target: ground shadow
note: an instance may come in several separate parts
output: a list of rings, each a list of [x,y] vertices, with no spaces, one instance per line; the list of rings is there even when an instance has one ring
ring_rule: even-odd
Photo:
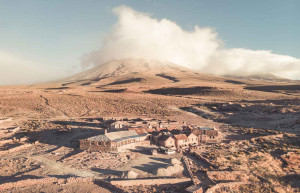
[[[47,88],[44,90],[58,90],[69,89],[69,87],[63,87],[65,86],[61,87],[57,87],[51,88]]]
[[[54,149],[57,149],[63,146],[71,148],[78,148],[79,146],[79,140],[88,138],[93,136],[100,135],[104,133],[104,129],[96,129],[84,127],[75,127],[73,126],[71,130],[72,131],[64,132],[60,132],[59,129],[39,129],[34,131],[26,132],[20,132],[14,135],[17,139],[24,137],[28,137],[29,142],[34,142],[38,141],[41,143],[58,146]]]
[[[225,80],[226,83],[239,84],[246,84],[244,82],[233,80]]]
[[[164,78],[170,80],[174,82],[179,82],[180,80],[175,77],[170,76],[165,74],[156,74],[156,76]]]
[[[300,93],[300,84],[295,84],[297,85],[278,85],[262,86],[249,86],[245,87],[245,89],[252,90],[268,92],[280,92],[284,91],[290,93]]]
[[[155,174],[155,173],[158,168],[166,167],[170,164],[155,162],[149,162],[145,164],[141,164],[140,166],[133,166],[133,168],[143,171],[143,172]]]
[[[123,173],[123,171],[117,170],[107,169],[95,168],[91,168],[91,170],[97,172],[101,174],[108,174],[112,175],[121,176]]]
[[[81,86],[87,86],[91,84],[91,82],[85,82],[87,83],[82,83]]]
[[[217,89],[213,87],[208,87],[204,86],[200,87],[198,86],[196,87],[182,88],[172,87],[157,89],[156,89],[145,91],[145,93],[157,94],[166,95],[203,95],[212,93],[217,91]]]
[[[279,179],[282,181],[286,184],[290,184],[292,187],[296,188],[300,188],[300,175],[296,174],[291,174],[289,175],[283,176]]]
[[[79,177],[75,175],[47,175],[50,177],[54,177],[60,179],[66,179],[72,177]]]
[[[18,175],[14,175],[12,176],[0,176],[0,184],[11,182],[16,182],[21,180],[36,179],[42,179],[43,177],[31,175],[23,175],[16,177]]]
[[[115,93],[121,93],[126,91],[128,89],[112,89],[110,90],[95,91],[92,92],[102,92]]]
[[[167,164],[170,164],[170,159],[165,158],[151,157],[150,158],[150,159],[158,161],[163,162]]]
[[[124,84],[136,82],[145,82],[145,79],[143,78],[133,78],[129,79],[123,80],[113,82],[107,85],[115,85]]]

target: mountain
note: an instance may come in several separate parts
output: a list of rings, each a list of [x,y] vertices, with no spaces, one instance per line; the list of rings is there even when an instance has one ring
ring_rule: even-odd
[[[240,75],[226,75],[226,77],[235,78],[235,79],[248,80],[253,80],[264,81],[273,82],[290,83],[300,83],[300,81],[298,80],[292,80],[280,77],[273,74],[261,73],[259,74],[254,74],[242,76]]]
[[[106,63],[102,65],[97,66],[85,71],[72,76],[66,79],[68,81],[92,80],[112,77],[119,77],[138,74],[143,75],[151,75],[164,74],[168,73],[169,74],[184,73],[186,72],[195,73],[190,70],[181,66],[168,62],[162,62],[154,60],[132,59],[128,59],[124,60],[117,60]]]
[[[116,60],[100,65],[94,67],[65,79],[56,82],[54,86],[45,85],[47,91],[65,91],[69,89],[82,89],[89,92],[114,92],[145,93],[171,95],[206,95],[215,96],[220,95],[228,97],[235,95],[242,95],[254,90],[258,91],[295,94],[294,90],[299,90],[299,82],[286,79],[270,74],[260,74],[245,76],[220,76],[209,74],[200,73],[186,68],[170,62],[163,62],[154,60],[132,59]]]
[[[184,83],[196,82],[202,79],[210,79],[217,80],[218,78],[213,75],[208,75],[199,73],[178,65],[170,62],[162,62],[155,60],[131,59],[124,60],[117,60],[106,63],[102,65],[96,66],[92,68],[82,72],[74,75],[59,82],[63,82],[62,86],[93,86],[98,88],[122,86],[133,87],[150,86],[154,87],[161,86],[168,84],[174,85],[175,83],[179,84]]]

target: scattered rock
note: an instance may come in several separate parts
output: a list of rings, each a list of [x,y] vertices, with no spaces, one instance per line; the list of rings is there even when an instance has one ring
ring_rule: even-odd
[[[127,179],[134,179],[138,178],[139,174],[133,171],[127,171],[122,174],[122,178]]]

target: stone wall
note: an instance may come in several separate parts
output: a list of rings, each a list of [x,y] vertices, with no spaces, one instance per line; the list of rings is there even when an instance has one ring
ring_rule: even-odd
[[[2,140],[0,141],[0,145],[3,145],[9,143],[13,143],[14,142],[13,139],[8,139],[6,140]]]
[[[91,141],[85,140],[80,140],[80,150],[86,150],[95,151],[99,151],[114,152],[115,151],[116,153],[117,149],[112,147],[111,148],[111,144],[110,143],[104,146],[105,145],[98,145],[98,142],[93,142],[94,143],[93,146]]]
[[[160,178],[156,179],[145,179],[127,180],[112,180],[111,183],[113,185],[118,186],[122,186],[124,187],[129,186],[133,186],[146,185],[144,186],[153,185],[159,185],[170,184],[187,183],[191,182],[191,179],[189,178]]]
[[[39,184],[47,184],[56,182],[59,180],[56,178],[45,178],[41,179],[31,179],[23,180],[15,182],[5,183],[0,185],[0,192],[14,188],[19,188],[24,187],[31,186]]]
[[[12,189],[16,189],[24,187],[35,186],[33,185],[49,184],[53,184],[55,183],[63,185],[64,184],[84,183],[87,182],[93,182],[98,185],[99,185],[104,188],[106,188],[116,193],[123,193],[125,192],[115,186],[105,181],[99,179],[89,178],[73,177],[65,179],[60,179],[53,177],[47,177],[49,178],[35,179],[31,179],[21,180],[16,182],[12,182],[1,184],[0,185],[0,192],[7,191]]]
[[[139,141],[141,142],[137,142],[129,144],[128,144],[118,147],[118,151],[120,152],[127,151],[129,149],[134,149],[138,146],[148,146],[150,145],[150,141]]]
[[[217,189],[224,188],[222,187],[232,188],[247,184],[252,184],[249,182],[232,182],[228,183],[223,183],[215,184],[217,185],[210,187],[212,188],[207,189],[206,193],[215,193]]]
[[[109,152],[120,152],[125,151],[129,149],[133,149],[137,146],[143,146],[150,145],[150,141],[141,141],[120,146],[121,147],[116,147],[106,146],[98,145],[96,141],[94,145],[91,145],[91,142],[86,140],[81,140],[80,143],[80,150],[100,151]]]
[[[8,150],[4,151],[0,151],[0,156],[3,155],[11,153],[22,150],[23,149],[27,148],[32,146],[32,144],[23,144],[25,145],[21,145],[14,148],[12,148]]]
[[[249,179],[249,178],[248,174],[244,171],[207,171],[207,174],[210,179],[214,181],[248,181]]]
[[[194,185],[198,184],[197,183],[195,180],[194,176],[192,172],[188,163],[188,161],[185,156],[182,157],[183,161],[183,162],[186,168],[187,169],[190,176]]]
[[[100,186],[108,189],[115,193],[124,193],[126,192],[121,189],[110,183],[103,180],[97,179],[96,180],[95,178],[94,183]]]
[[[216,168],[216,166],[212,164],[205,158],[203,156],[196,152],[193,152],[194,156],[198,159],[205,162],[206,163],[211,166],[215,168]]]

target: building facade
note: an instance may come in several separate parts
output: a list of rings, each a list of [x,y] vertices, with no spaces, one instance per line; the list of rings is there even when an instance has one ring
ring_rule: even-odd
[[[138,134],[135,130],[125,130],[127,131],[122,131],[106,133],[106,132],[102,135],[91,137],[87,139],[80,140],[80,149],[83,150],[99,151],[114,152],[118,152],[125,151],[129,149],[133,149],[137,146],[142,145],[150,145],[150,141],[146,140],[148,136],[148,133],[144,130],[142,133],[141,130]]]

